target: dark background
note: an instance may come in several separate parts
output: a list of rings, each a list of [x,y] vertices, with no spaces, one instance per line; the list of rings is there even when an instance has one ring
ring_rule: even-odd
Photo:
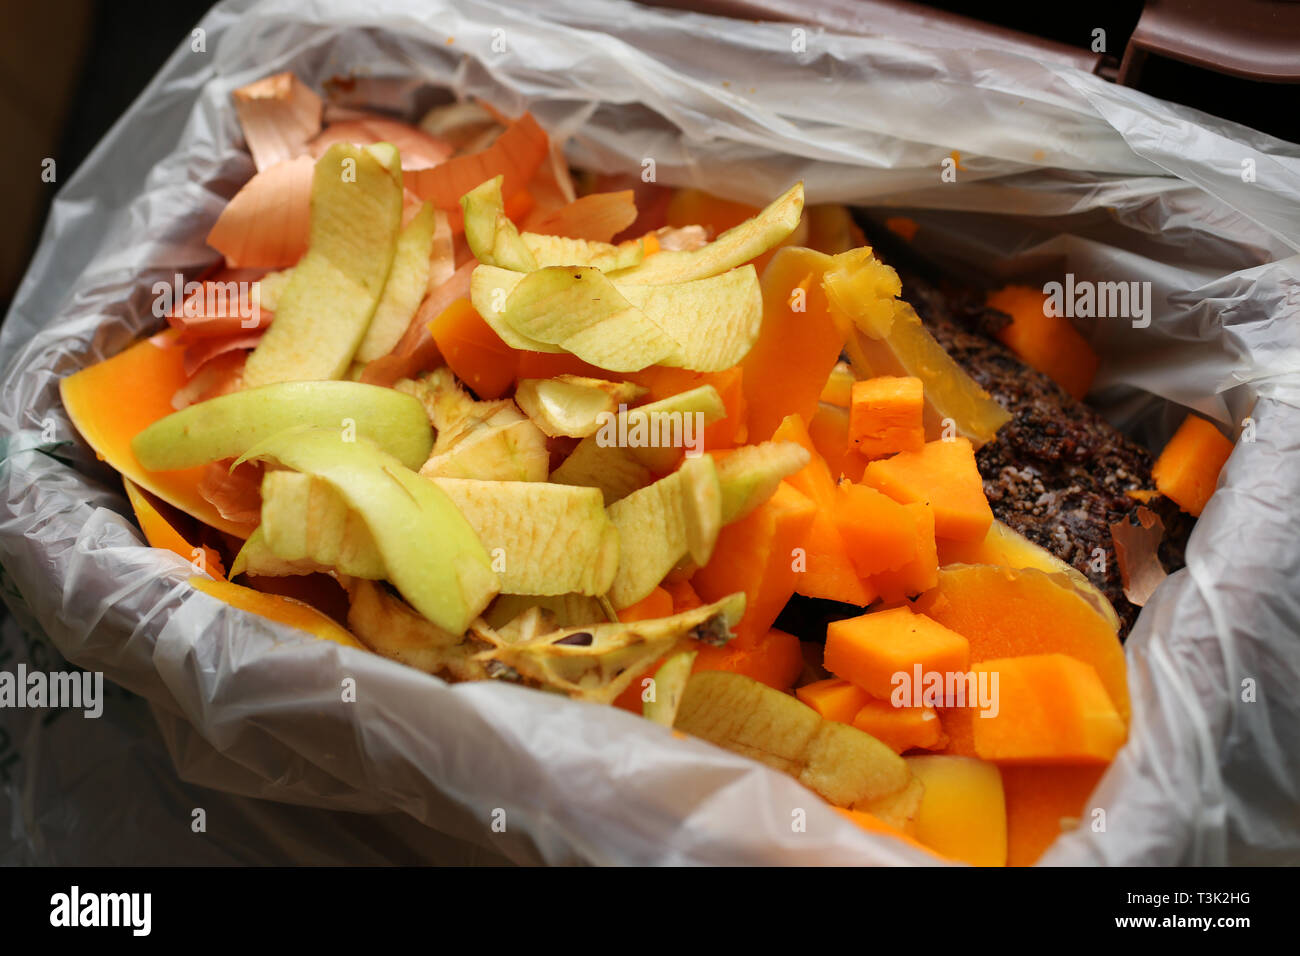
[[[0,194],[0,315],[5,312],[37,241],[58,182],[65,182],[212,4],[201,0],[2,0],[5,27],[0,32],[0,117],[15,142],[0,152],[0,180],[11,185]],[[1151,57],[1143,71],[1139,88],[1163,98],[1185,103],[1292,141],[1300,140],[1300,87],[1232,78],[1164,58]],[[930,0],[924,6],[961,14],[1087,50],[1095,28],[1106,30],[1107,49],[1118,61],[1142,11],[1141,1],[1077,4],[975,4],[953,0]],[[42,183],[40,173],[45,158],[56,159],[57,183]],[[842,6],[854,0],[830,0]],[[679,0],[671,6],[692,6]]]

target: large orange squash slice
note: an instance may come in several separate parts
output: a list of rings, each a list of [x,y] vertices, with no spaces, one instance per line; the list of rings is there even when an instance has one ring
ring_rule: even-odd
[[[143,469],[131,449],[131,440],[145,427],[173,412],[172,397],[187,381],[184,369],[184,346],[178,345],[175,330],[168,330],[152,338],[136,343],[121,353],[67,377],[59,384],[63,403],[74,425],[99,457],[131,481],[175,507],[224,532],[243,537],[247,527],[224,518],[198,491],[206,467],[156,472]]]
[[[915,609],[969,639],[972,664],[996,658],[1063,653],[1093,666],[1121,718],[1128,724],[1130,708],[1124,652],[1113,624],[1064,579],[1033,569],[1017,569],[978,565],[954,565],[940,570],[938,585],[921,596]],[[945,728],[956,742],[962,736],[945,722]]]

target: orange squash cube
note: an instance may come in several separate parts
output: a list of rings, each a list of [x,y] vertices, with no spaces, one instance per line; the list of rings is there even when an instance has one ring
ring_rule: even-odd
[[[918,535],[916,518],[907,508],[872,488],[841,481],[836,489],[835,506],[835,521],[856,571],[864,577],[881,572],[897,570],[912,561],[918,554]]]
[[[971,565],[945,568],[938,573],[938,584],[919,599],[914,608],[964,636],[970,643],[972,663],[1002,658],[1058,653],[1067,654],[1094,667],[1122,719],[1129,720],[1130,706],[1124,650],[1112,621],[1099,612],[1083,594],[1038,570]],[[945,730],[956,740],[953,722],[945,715]]]
[[[849,410],[821,401],[816,412],[808,423],[808,433],[815,447],[825,462],[833,479],[846,479],[856,482],[860,480],[868,460],[852,448],[848,439],[849,427]]]
[[[870,699],[869,695],[851,683],[840,678],[830,678],[802,686],[796,689],[796,697],[816,711],[824,719],[848,724]]]
[[[849,433],[850,442],[857,451],[868,459],[879,458],[903,451],[919,451],[925,443],[923,419],[924,395],[921,379],[913,377],[879,376],[852,384]]]
[[[772,497],[742,519],[724,527],[719,535],[710,562],[692,575],[691,586],[705,602],[713,602],[740,590],[746,594],[746,611],[735,630],[737,646],[748,646],[766,634],[794,592],[796,576],[793,551],[804,543],[816,512],[814,503],[786,482],[782,482]]]
[[[986,304],[1009,315],[1013,321],[996,333],[997,337],[1028,365],[1050,377],[1076,400],[1082,400],[1088,392],[1099,365],[1098,356],[1065,316],[1047,314],[1046,305],[1048,298],[1041,290],[1025,286],[1008,286],[989,295]]]
[[[939,565],[935,533],[935,518],[933,510],[927,505],[919,502],[902,506],[912,523],[915,539],[915,550],[912,558],[897,569],[877,572],[868,579],[869,586],[887,603],[896,603],[934,588],[939,583]]]
[[[894,675],[900,674],[911,676],[914,666],[920,664],[923,673],[965,673],[969,667],[969,645],[966,639],[935,621],[906,607],[871,612],[854,618],[832,622],[828,627],[825,654],[825,666],[830,672],[855,684],[874,697],[889,700],[894,688]]]
[[[902,452],[890,458],[871,462],[864,472],[863,483],[902,503],[925,502],[934,510],[936,537],[977,542],[985,536],[993,520],[993,515],[984,492],[972,445],[966,438],[926,442],[919,451]]]
[[[810,498],[816,506],[816,513],[803,543],[806,555],[805,567],[796,575],[795,592],[805,596],[833,600],[865,607],[874,600],[875,595],[863,582],[854,568],[834,517],[836,483],[826,463],[819,454],[800,415],[788,415],[772,435],[772,440],[796,442],[810,453],[810,461],[806,466],[786,479],[790,485]]]
[[[996,673],[995,710],[972,717],[974,749],[981,759],[1010,764],[1093,764],[1110,762],[1126,739],[1126,727],[1093,666],[1064,654],[1046,654],[989,660],[973,665],[977,680],[985,672],[991,689]]]
[[[1233,445],[1212,423],[1190,413],[1161,452],[1152,470],[1157,489],[1191,515],[1199,516],[1216,487],[1220,472],[1233,450]]]
[[[852,719],[853,726],[869,734],[887,745],[897,753],[916,748],[925,749],[941,749],[946,742],[941,722],[934,708],[927,706],[896,706],[890,701],[870,697]]]

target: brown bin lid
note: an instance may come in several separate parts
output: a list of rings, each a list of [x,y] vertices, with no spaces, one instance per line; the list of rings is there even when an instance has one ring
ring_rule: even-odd
[[[1300,82],[1300,3],[1290,0],[1148,0],[1127,47],[1118,78],[1125,85],[1135,86],[1146,56],[1153,53],[1219,72],[1254,80],[1273,82]]]

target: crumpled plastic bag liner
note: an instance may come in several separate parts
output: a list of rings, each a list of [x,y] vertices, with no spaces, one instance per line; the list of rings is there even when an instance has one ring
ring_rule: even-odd
[[[405,813],[347,813],[254,799],[179,781],[161,729],[184,719],[158,711],[147,701],[105,681],[101,717],[85,721],[78,711],[0,708],[0,783],[8,799],[0,800],[0,866],[39,865],[364,865],[434,863],[442,865],[502,865],[505,858],[427,827]],[[68,666],[38,632],[26,632],[0,607],[0,668],[11,671],[20,659],[32,670],[65,670]],[[223,790],[235,790],[244,771],[232,762],[223,773]],[[190,745],[209,746],[193,736]],[[210,759],[226,759],[212,749]]]
[[[1254,418],[1255,442],[1239,442],[1187,548],[1187,566],[1159,587],[1127,642],[1134,715],[1130,739],[1089,803],[1083,827],[1060,838],[1044,864],[1201,864],[1297,862],[1300,843],[1300,489],[1300,148],[1072,70],[997,51],[935,48],[807,30],[807,52],[791,53],[791,25],[728,21],[595,0],[562,0],[538,10],[483,3],[238,0],[218,5],[202,22],[206,52],[183,45],[58,196],[37,254],[2,331],[0,551],[6,601],[19,619],[43,630],[66,657],[149,699],[182,779],[238,793],[324,808],[403,813],[518,862],[802,864],[923,863],[920,852],[857,828],[782,774],[626,714],[494,682],[452,685],[371,654],[312,640],[188,589],[182,559],[141,545],[116,479],[78,439],[58,400],[58,379],[119,350],[152,327],[149,286],[179,271],[192,276],[216,258],[202,240],[225,201],[252,171],[229,100],[231,89],[286,68],[317,88],[334,75],[358,75],[348,101],[413,114],[450,90],[512,111],[530,108],[553,134],[574,134],[568,158],[587,169],[639,172],[650,157],[659,180],[759,203],[803,177],[810,202],[845,201],[918,221],[917,248],[962,276],[1038,283],[1073,271],[1079,279],[1152,281],[1153,322],[1142,330],[1119,318],[1080,323],[1105,360],[1093,399],[1112,420],[1158,449],[1189,406],[1226,424]],[[958,151],[958,183],[940,182],[941,161]],[[341,701],[344,677],[357,679],[357,702]],[[58,439],[41,444],[47,419]]]

